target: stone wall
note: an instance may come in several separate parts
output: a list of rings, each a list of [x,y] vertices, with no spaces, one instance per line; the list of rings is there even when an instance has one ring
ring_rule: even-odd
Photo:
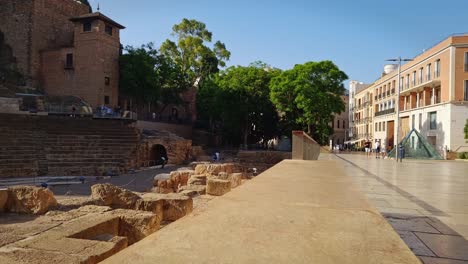
[[[192,140],[187,140],[169,132],[165,131],[145,131],[142,139],[138,148],[137,161],[138,159],[138,166],[144,166],[148,164],[153,164],[152,162],[151,154],[153,147],[157,145],[161,145],[165,148],[170,164],[185,164],[191,160],[192,146]],[[151,133],[151,135],[145,135],[145,133]]]
[[[0,3],[0,31],[4,33],[5,43],[13,48],[13,55],[16,59],[16,63],[22,74],[26,76],[29,81],[28,85],[38,86],[40,83],[40,70],[41,66],[40,53],[44,50],[59,48],[65,46],[72,46],[74,30],[73,23],[68,19],[71,17],[89,13],[88,6],[73,0],[2,0]]]
[[[0,113],[15,113],[19,112],[20,99],[16,98],[4,98],[0,97]]]
[[[292,159],[307,160],[317,160],[319,156],[320,152],[320,146],[315,140],[308,136],[305,132],[301,131],[293,131],[292,145]]]
[[[141,129],[154,130],[164,130],[175,134],[180,137],[182,137],[186,139],[192,139],[192,130],[193,132],[192,126],[188,125],[175,124],[158,122],[142,121],[137,121],[137,125],[136,123],[137,128]]]

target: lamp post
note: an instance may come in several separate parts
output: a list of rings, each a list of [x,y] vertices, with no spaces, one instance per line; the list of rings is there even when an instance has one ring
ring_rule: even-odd
[[[401,63],[404,62],[412,61],[412,59],[403,59],[399,56],[398,58],[385,60],[387,61],[396,62],[398,62],[398,76],[397,99],[396,103],[397,115],[396,123],[397,128],[396,135],[396,144],[397,142],[395,153],[396,162],[398,162],[399,154],[398,144],[399,144],[400,123],[400,93],[402,84],[401,81]]]

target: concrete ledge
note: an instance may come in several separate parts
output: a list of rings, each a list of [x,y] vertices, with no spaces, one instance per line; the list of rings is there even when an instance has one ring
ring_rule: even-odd
[[[211,201],[205,211],[199,214],[191,214],[173,223],[104,261],[103,263],[290,263],[362,263],[420,263],[410,250],[386,221],[368,202],[339,165],[333,161],[311,161],[285,160],[249,182],[222,196]]]

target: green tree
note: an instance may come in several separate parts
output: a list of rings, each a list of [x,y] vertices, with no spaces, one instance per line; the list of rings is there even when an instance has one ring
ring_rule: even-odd
[[[125,49],[126,52],[120,58],[120,79],[119,86],[121,95],[130,100],[131,109],[141,113],[142,107],[147,106],[148,111],[156,104],[179,104],[181,100],[179,95],[181,91],[181,86],[179,82],[181,78],[181,72],[177,65],[170,59],[158,53],[153,44],[149,43],[138,48],[127,46]]]
[[[238,66],[229,68],[219,73],[215,77],[204,82],[200,89],[198,102],[200,118],[207,120],[212,124],[217,121],[221,126],[224,142],[230,144],[243,144],[256,143],[260,141],[266,143],[269,139],[274,138],[277,134],[277,130],[276,126],[278,118],[277,113],[275,108],[269,99],[269,83],[272,78],[279,73],[278,71],[267,68],[262,64],[254,64],[247,67]]]
[[[333,119],[333,116],[344,111],[345,107],[344,103],[341,97],[344,93],[344,89],[343,82],[349,77],[330,61],[323,61],[319,62],[310,62],[300,65],[296,65],[293,69],[285,71],[271,81],[271,91],[270,98],[281,114],[284,128],[283,132],[290,133],[290,129],[296,129],[300,128],[306,131],[311,135],[321,144],[326,144],[328,136],[333,132],[329,124]]]
[[[466,123],[464,128],[464,132],[465,134],[464,138],[468,140],[468,120],[467,118]],[[468,144],[468,141],[467,142]]]
[[[161,53],[172,60],[181,70],[183,79],[181,80],[186,88],[193,86],[203,80],[211,74],[219,71],[218,66],[225,67],[225,61],[230,59],[230,53],[226,48],[224,44],[219,41],[215,42],[211,48],[206,44],[212,42],[212,33],[206,27],[204,23],[196,20],[184,18],[179,24],[174,25],[172,34],[175,38],[175,42],[168,39],[161,44],[160,51]]]

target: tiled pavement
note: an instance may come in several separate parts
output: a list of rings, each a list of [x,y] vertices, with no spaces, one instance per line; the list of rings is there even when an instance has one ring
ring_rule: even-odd
[[[371,203],[386,217],[388,221],[417,256],[421,259],[424,264],[468,264],[468,163],[456,161],[428,161],[406,160],[402,163],[397,163],[393,160],[368,158],[362,155],[341,154],[337,155],[326,155],[321,155],[321,159],[331,159],[339,161],[345,168],[347,172],[366,195]]]

